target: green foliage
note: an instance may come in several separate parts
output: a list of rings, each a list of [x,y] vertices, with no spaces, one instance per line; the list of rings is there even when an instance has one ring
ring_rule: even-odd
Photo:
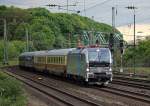
[[[10,58],[17,58],[21,52],[25,52],[26,44],[26,43],[21,41],[17,41],[13,40],[15,41],[11,41],[8,46],[8,52],[9,50],[8,54]]]
[[[22,23],[18,25],[15,30],[15,34],[14,35],[16,36],[13,36],[13,40],[25,40],[25,27],[23,23]]]
[[[89,18],[80,16],[76,14],[56,13],[51,13],[47,10],[44,8],[38,8],[22,9],[11,6],[12,7],[0,6],[0,17],[8,19],[7,20],[7,35],[9,43],[9,50],[8,48],[9,54],[9,59],[18,56],[21,52],[25,51],[25,47],[26,43],[25,44],[26,38],[26,29],[28,29],[29,41],[30,50],[42,50],[54,48],[64,48],[69,46],[70,43],[71,47],[75,47],[77,40],[78,36],[74,36],[80,33],[84,30],[91,30],[107,32],[111,32],[112,30],[111,26],[102,23],[96,22]],[[3,39],[3,21],[0,21],[0,39]],[[2,54],[3,50],[2,41],[0,44],[0,50],[1,57],[0,55],[0,60],[2,60],[3,52]],[[68,42],[70,38],[71,42]]]
[[[150,66],[150,40],[146,40],[141,42],[140,42],[136,48],[135,47],[135,51],[134,53],[134,48],[132,47],[128,48],[125,52],[124,57],[124,61],[125,59],[124,64],[127,66],[132,66],[133,65],[134,55],[135,57],[136,66]]]
[[[47,17],[49,15],[49,11],[44,8],[30,8],[32,9],[28,9],[28,10],[32,16],[42,17],[41,16]]]
[[[65,42],[66,44],[65,39],[61,34],[60,36],[56,36],[56,41],[54,45],[53,44],[54,48],[61,48],[65,47]]]
[[[0,41],[0,59],[2,62],[3,58],[3,50],[4,48],[3,43],[4,42]]]
[[[25,50],[26,45],[25,42],[19,41],[14,41],[16,40],[9,42],[8,45],[8,57],[11,59],[17,58],[21,52],[24,52]],[[1,39],[0,42],[0,60],[3,60],[3,55],[4,47],[4,43]]]
[[[23,92],[21,83],[13,78],[10,77],[1,72],[0,73],[0,106],[11,106],[9,105],[14,106],[25,106],[26,104],[26,97],[24,95],[24,90]]]
[[[49,49],[54,44],[55,38],[54,33],[48,25],[45,25],[43,20],[41,19],[37,19],[36,21],[38,22],[34,22],[31,26],[31,30],[33,31],[31,34],[33,39],[33,43],[34,47],[38,50],[42,50]]]

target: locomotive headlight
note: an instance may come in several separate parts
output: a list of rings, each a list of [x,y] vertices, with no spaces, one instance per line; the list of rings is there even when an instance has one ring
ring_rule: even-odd
[[[109,70],[110,71],[112,71],[111,67]]]
[[[87,68],[86,71],[89,72],[89,68]]]

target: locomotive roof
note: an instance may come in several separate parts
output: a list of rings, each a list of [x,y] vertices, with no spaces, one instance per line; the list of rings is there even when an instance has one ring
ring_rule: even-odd
[[[40,55],[38,56],[46,55],[50,56],[48,55],[59,55],[59,56],[63,55],[67,55],[69,52],[74,53],[81,53],[83,49],[84,50],[87,49],[89,51],[97,49],[104,49],[102,50],[106,49],[110,49],[108,48],[90,48],[78,49],[74,48],[71,48],[67,49],[57,49],[46,51],[41,51],[29,52],[25,52],[20,55],[21,56],[35,56],[33,55],[37,56]]]
[[[89,52],[90,51],[94,50],[94,51],[98,49],[103,50],[109,50],[109,48],[103,48],[105,47],[101,48],[87,48]]]
[[[109,50],[109,48],[103,48],[105,47],[101,48],[103,47],[98,48],[100,47],[92,48],[87,48],[89,47],[86,48],[73,50],[71,53],[81,53],[85,51],[90,51],[103,50]]]
[[[34,52],[27,52],[21,53],[20,57],[21,56],[32,56],[38,54],[45,53],[47,51],[36,51]]]
[[[54,50],[51,50],[47,52],[47,55],[66,55],[71,51],[76,49],[74,48],[71,48],[67,49],[60,49],[56,50],[58,49]]]

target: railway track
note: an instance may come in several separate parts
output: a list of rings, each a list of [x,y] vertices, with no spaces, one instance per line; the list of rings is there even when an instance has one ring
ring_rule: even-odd
[[[100,88],[96,87],[95,89],[99,89],[98,90],[110,93],[121,96],[134,99],[142,102],[150,103],[150,95],[148,95],[144,94],[131,91],[125,90],[110,86],[106,87],[108,88]]]
[[[115,74],[114,79],[119,79],[131,81],[138,82],[146,83],[150,83],[150,80],[142,79],[135,78],[133,77],[129,77],[129,74],[128,76],[120,75],[116,75]]]
[[[149,89],[150,91],[150,81],[146,80],[137,79],[133,79],[125,77],[118,76],[114,78],[111,85],[110,85],[105,88],[97,88],[97,87],[95,88],[105,92],[109,92],[117,95],[123,96],[137,100],[144,102],[150,103],[150,95],[143,91],[149,91],[150,93]],[[129,91],[131,90],[125,87],[131,87],[136,90],[136,89],[140,89],[141,92],[139,92]],[[123,87],[127,89],[125,90],[126,89],[122,89],[116,86],[121,86],[119,85],[125,86]]]
[[[101,106],[101,104],[88,100],[72,94],[68,92],[64,91],[61,89],[53,87],[37,81],[31,78],[29,78],[23,75],[19,75],[16,73],[14,73],[3,71],[7,74],[13,77],[14,77],[19,80],[33,88],[45,94],[46,95],[51,97],[57,100],[58,100],[64,104],[70,106],[75,106],[79,105],[88,106]]]
[[[94,89],[100,90],[100,91],[103,91],[108,93],[111,93],[116,95],[122,96],[122,97],[132,98],[133,99],[138,101],[145,102],[145,103],[150,103],[150,95],[147,95],[147,94],[137,93],[137,92],[131,91],[127,89],[126,91],[125,89],[121,89],[116,87],[116,86],[112,86],[113,84],[105,88],[96,87],[94,86]],[[79,98],[79,96],[75,96],[75,98],[73,97],[75,99],[79,98],[78,100],[76,100],[76,103],[73,102],[73,104],[69,102],[68,104],[66,103],[66,105],[77,105],[79,102],[77,103],[77,101],[80,101],[81,103],[79,103],[84,105],[95,105],[95,106],[102,105],[100,103],[99,104],[90,100],[84,99],[83,98]],[[62,89],[58,89],[52,85],[49,86],[49,85],[46,85],[42,83],[42,86],[46,86],[49,89],[49,87],[52,87],[53,90],[57,89],[56,92],[57,90],[60,90],[60,92],[65,92],[65,93],[68,93],[66,94],[68,97],[71,97],[75,95],[70,94],[69,92],[66,92],[66,91],[62,91]],[[17,75],[20,76],[26,79],[26,77],[27,75],[24,76],[23,75]],[[37,83],[37,81],[34,81],[32,78],[29,78],[29,80],[31,80],[32,81],[33,80],[33,82]],[[61,99],[60,101],[63,103],[63,101],[62,98],[58,98]],[[56,98],[57,99],[57,97],[55,97],[56,95],[54,95],[54,98]],[[125,86],[126,89],[126,86],[128,86],[128,85],[122,85]],[[38,82],[39,84],[41,84],[41,82]],[[118,85],[121,85],[121,84],[118,84]],[[80,100],[80,99],[83,99],[83,100]],[[122,83],[121,81],[120,83]],[[72,101],[71,99],[70,101]],[[57,93],[54,93],[57,94]],[[69,95],[72,95],[72,96]],[[85,101],[87,101],[85,102]],[[12,71],[11,71],[12,72]],[[15,73],[14,74],[15,74]],[[28,78],[27,79],[28,79]],[[93,87],[92,87],[93,88]],[[47,92],[47,91],[46,91]],[[58,92],[59,92],[59,91]],[[49,92],[48,93],[49,93]],[[53,96],[53,95],[52,95]],[[66,100],[65,100],[66,101]],[[64,104],[65,104],[65,103]],[[69,104],[70,103],[70,104]]]
[[[112,83],[114,84],[118,84],[128,86],[139,88],[150,90],[150,82],[146,80],[133,79],[127,78],[120,78],[122,77],[116,78],[117,77],[114,78]]]

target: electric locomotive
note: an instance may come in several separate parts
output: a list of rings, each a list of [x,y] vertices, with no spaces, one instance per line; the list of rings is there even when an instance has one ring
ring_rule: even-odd
[[[109,81],[110,83],[112,80],[113,75],[112,72],[112,57],[109,48],[95,47],[97,46],[93,47],[86,47],[76,48],[64,49],[52,50],[40,52],[29,52],[21,54],[19,58],[19,66],[24,67],[33,68],[37,70],[42,72],[47,71],[48,73],[55,74],[59,76],[63,76],[67,78],[68,79],[75,79],[81,81],[83,81],[89,84],[98,84],[107,85]]]
[[[69,53],[68,56],[67,73],[67,74],[73,76],[71,75],[78,77],[80,79],[82,79],[89,84],[98,84],[107,85],[108,83],[108,82],[112,81],[113,74],[112,73],[112,58],[111,53],[109,49],[109,48],[90,47],[89,47],[85,48],[83,48],[74,50]]]

